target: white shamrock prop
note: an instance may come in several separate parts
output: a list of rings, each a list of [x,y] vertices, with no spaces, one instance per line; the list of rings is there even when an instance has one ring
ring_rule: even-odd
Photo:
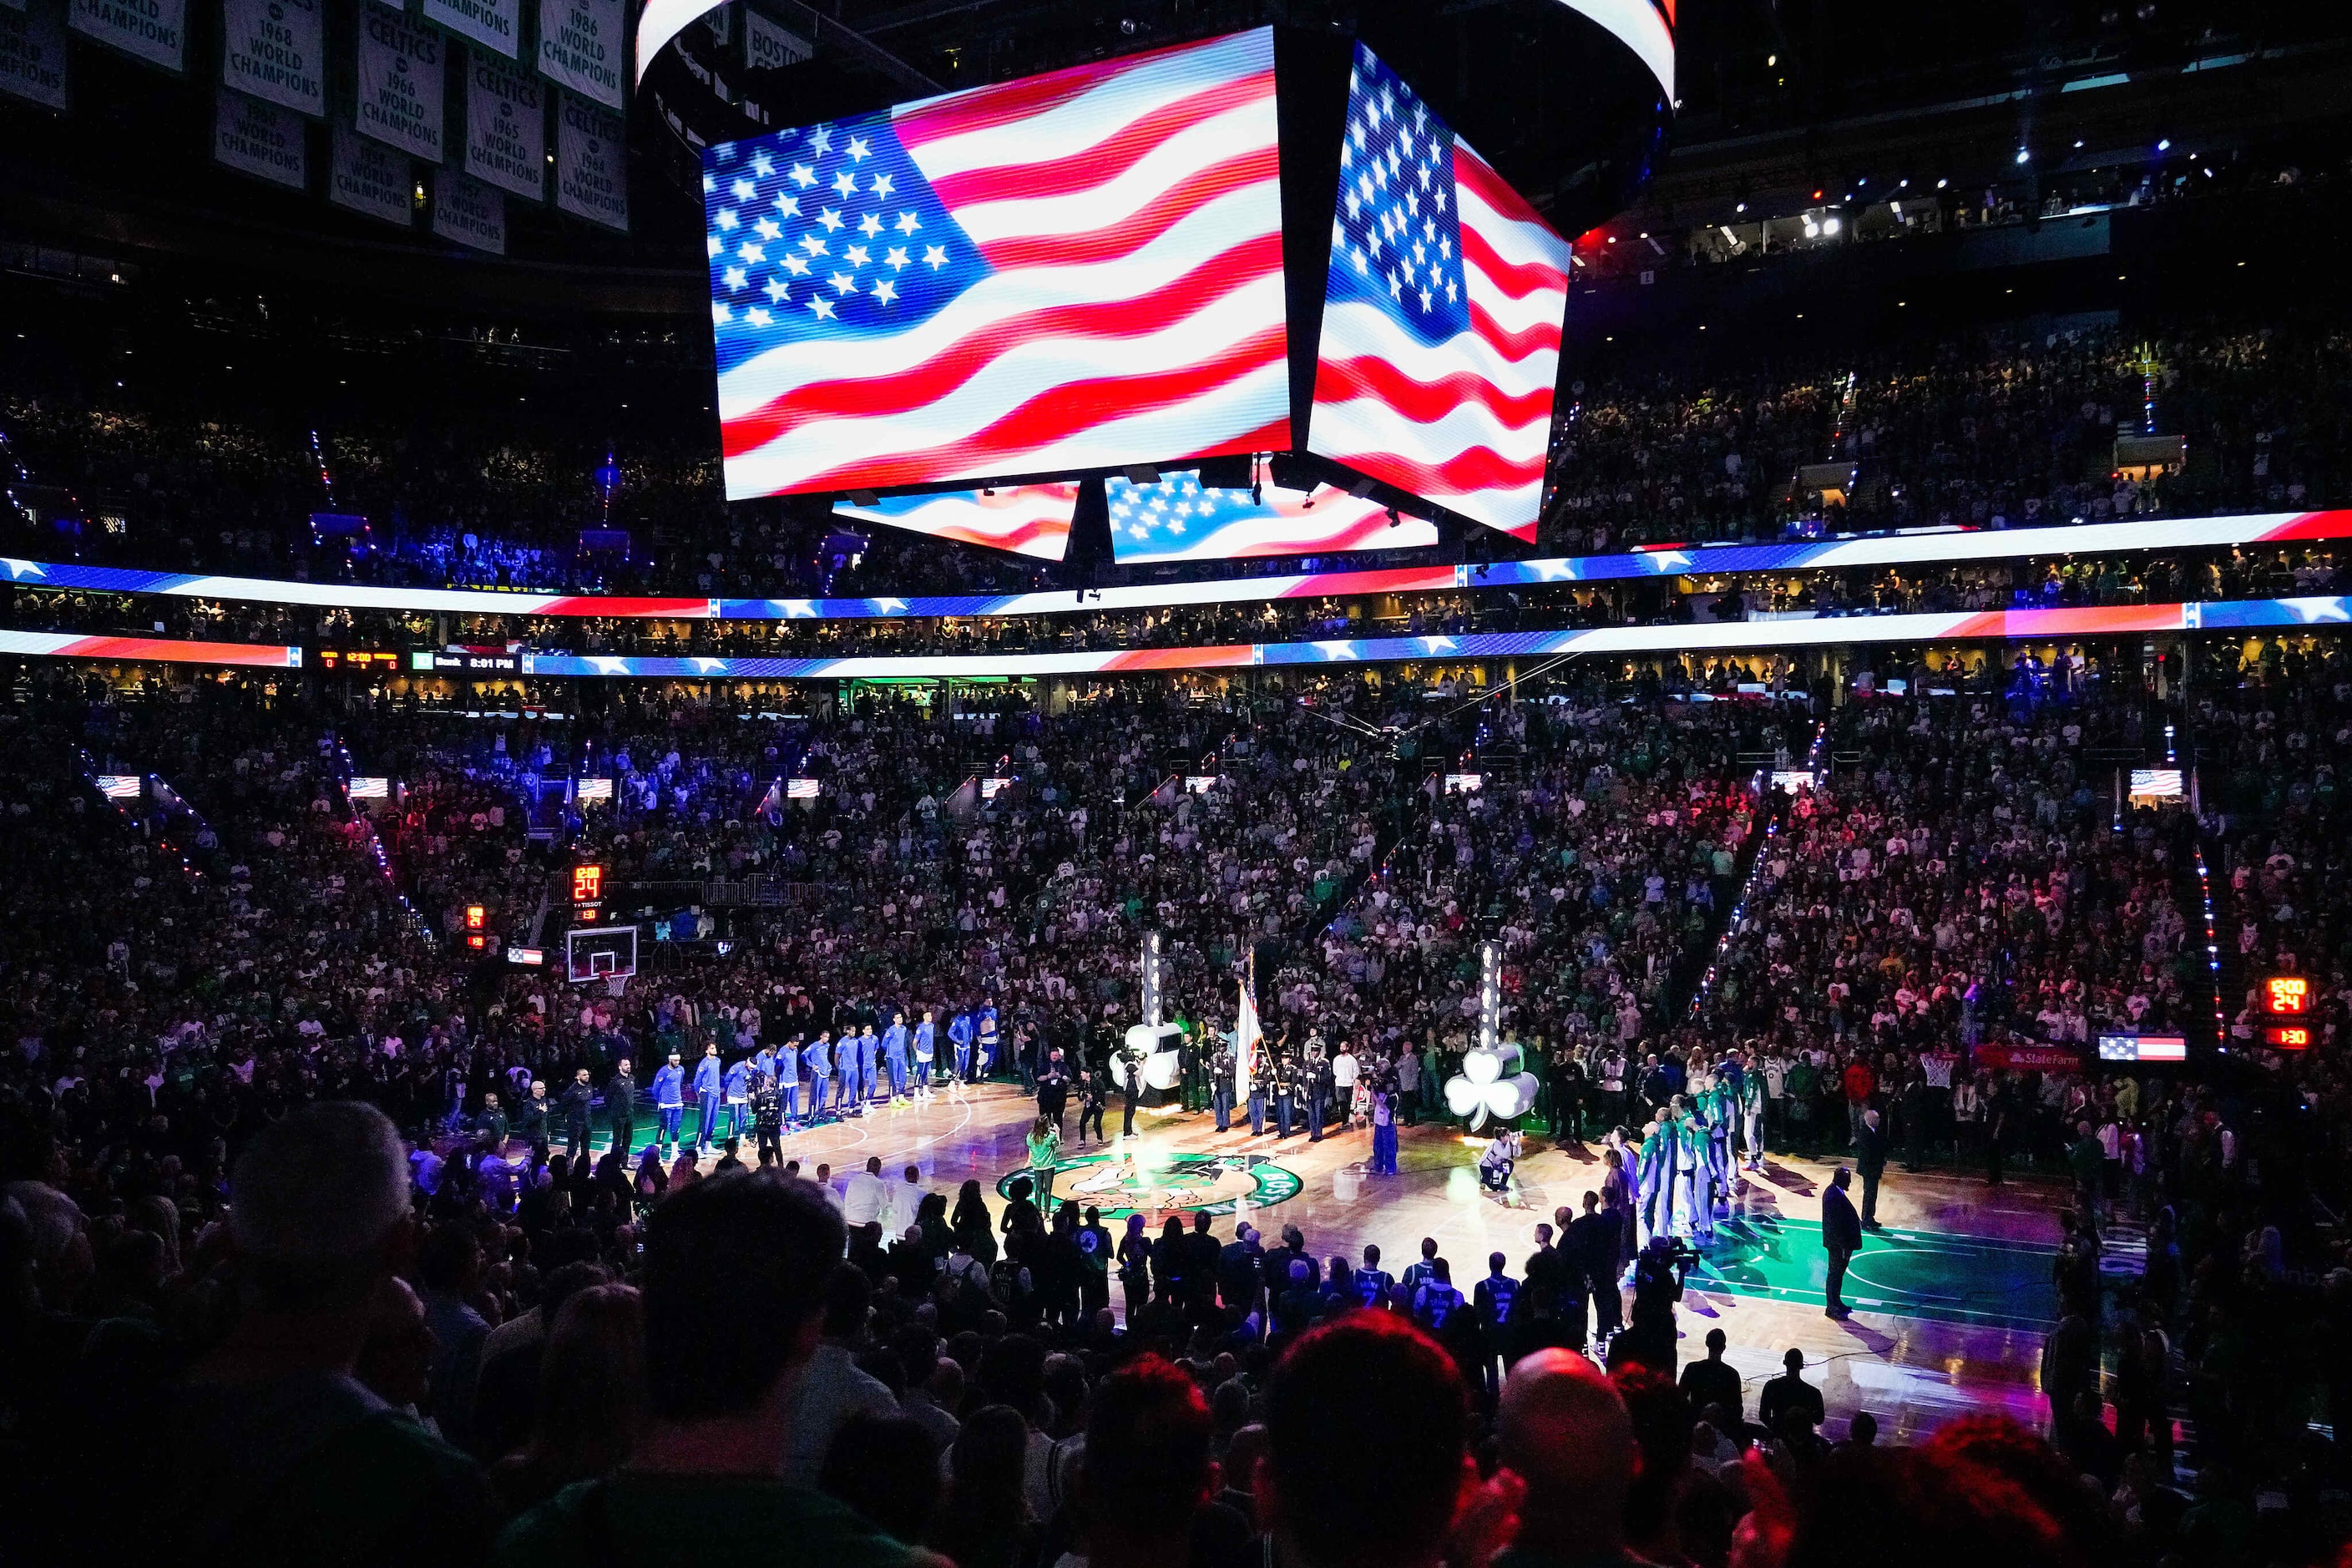
[[[1472,1131],[1479,1129],[1489,1117],[1503,1121],[1515,1121],[1531,1110],[1538,1086],[1534,1075],[1525,1072],[1504,1076],[1507,1057],[1516,1065],[1524,1056],[1519,1045],[1506,1043],[1494,1048],[1474,1047],[1465,1053],[1460,1074],[1448,1080],[1444,1089],[1448,1108],[1454,1114],[1468,1119]]]

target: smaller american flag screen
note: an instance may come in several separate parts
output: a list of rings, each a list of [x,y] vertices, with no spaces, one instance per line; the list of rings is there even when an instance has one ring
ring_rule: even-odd
[[[836,515],[919,533],[927,536],[1003,550],[1046,561],[1060,562],[1066,552],[1079,488],[1075,480],[880,499],[871,505],[845,502],[835,505]]]
[[[704,153],[703,174],[725,489],[730,500],[796,492],[875,489],[1288,447],[1290,432],[1274,51],[1271,29],[1259,29],[898,106],[874,113],[715,146]]]
[[[1114,559],[1121,563],[1227,559],[1325,552],[1433,546],[1439,540],[1433,522],[1402,514],[1392,521],[1386,505],[1325,484],[1307,493],[1261,483],[1255,500],[1251,490],[1202,487],[1194,470],[1164,474],[1157,484],[1138,484],[1116,474],[1105,479]]]
[[[1539,510],[1567,297],[1569,246],[1391,70],[1360,43],[1351,77],[1308,449],[1488,526],[1532,542]]]

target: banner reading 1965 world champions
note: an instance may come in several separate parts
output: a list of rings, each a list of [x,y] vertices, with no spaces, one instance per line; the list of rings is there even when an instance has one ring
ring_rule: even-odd
[[[544,78],[585,98],[616,110],[624,107],[624,77],[627,54],[621,0],[539,0],[538,69]]]
[[[325,113],[323,42],[321,0],[223,0],[222,85],[255,99],[318,117]]]
[[[467,174],[511,194],[536,201],[544,200],[546,160],[544,100],[547,89],[535,77],[484,50],[467,49],[466,64],[466,135],[463,164]]]

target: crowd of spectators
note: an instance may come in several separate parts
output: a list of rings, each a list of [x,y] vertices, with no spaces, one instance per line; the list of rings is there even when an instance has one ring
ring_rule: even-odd
[[[736,1540],[801,1541],[829,1561],[1143,1561],[1139,1505],[1166,1561],[1393,1562],[1516,1543],[1520,1559],[1811,1563],[1852,1535],[1856,1485],[1905,1500],[1881,1544],[1927,1530],[2011,1531],[2032,1563],[2297,1561],[2338,1531],[2337,1460],[2300,1425],[2352,1394],[2327,1338],[2352,1286],[2305,1196],[2339,1193],[2349,1124],[2327,1052],[2201,1077],[1967,1065],[2125,1026],[2181,1028],[2213,999],[2190,864],[2201,844],[2254,931],[2244,962],[2328,970],[2318,1021],[2332,1044],[2345,1012],[2326,837],[2341,664],[2298,643],[2219,657],[2174,704],[2073,668],[1991,695],[1700,703],[1587,672],[1484,703],[1362,682],[1274,701],[1132,681],[1053,713],[1014,700],[949,718],[891,700],[786,720],[621,694],[593,716],[485,726],[395,710],[325,713],[230,682],[124,703],[37,675],[5,713],[0,853],[5,1211],[16,1513],[109,1549],[176,1521],[166,1552],[436,1554],[516,1563],[613,1547],[651,1561]],[[1134,1012],[1138,937],[1166,933],[1168,1012],[1218,1030],[1254,952],[1268,1037],[1352,1046],[1384,1091],[1408,1055],[1433,1092],[1469,1043],[1481,938],[1504,944],[1507,1021],[1545,1083],[1536,1123],[1594,1138],[1738,1052],[1768,1084],[1767,1147],[1934,1162],[2008,1149],[2074,1183],[2044,1374],[2054,1444],[1985,1419],[1890,1454],[1856,1421],[1834,1450],[1806,1419],[1801,1373],[1751,1413],[1635,1332],[1606,1340],[1612,1377],[1545,1347],[1605,1344],[1545,1254],[1405,1268],[1317,1257],[1305,1237],[1118,1236],[1078,1208],[849,1172],[828,1205],[780,1179],[563,1157],[529,1089],[638,1060],[992,1000],[1010,1067],[1093,1072]],[[595,858],[622,888],[772,873],[803,891],[723,953],[697,929],[613,995],[461,952],[449,916],[481,901],[512,941],[572,857]],[[1555,1403],[1635,1433],[1624,1496],[1563,1501],[1564,1458],[1514,1425]],[[2208,816],[2115,814],[2109,773],[2158,745],[2158,715],[2214,775]],[[616,786],[538,842],[531,781],[593,768]],[[412,787],[373,817],[341,791],[349,772],[389,773]],[[773,1443],[782,1480],[691,1483]],[[137,1509],[83,1509],[102,1451]],[[110,802],[89,780],[152,773],[169,785]],[[1129,1469],[1174,1429],[1204,1458]],[[1759,793],[1758,774],[1818,764],[1816,788]],[[770,795],[788,776],[820,780],[813,804]]]
[[[1939,523],[2000,528],[2122,518],[2294,510],[2341,500],[2347,334],[2326,325],[2288,330],[2184,322],[1967,334],[1873,353],[1843,351],[1733,372],[1632,373],[1571,383],[1555,426],[1552,472],[1538,547],[1547,553]],[[24,506],[5,521],[0,546],[25,557],[366,583],[713,596],[1009,592],[1128,582],[1138,570],[1100,563],[1066,567],[841,522],[814,506],[727,509],[710,454],[698,441],[661,437],[614,456],[564,428],[509,417],[470,435],[422,433],[390,421],[320,431],[292,416],[239,422],[53,374],[11,389],[0,412]],[[2187,462],[2148,479],[2120,477],[2115,443],[2154,419],[2156,432],[2186,437]],[[1415,552],[1227,563],[1231,574],[1407,563],[1436,557]],[[1808,464],[1851,463],[1857,479],[1833,500],[1797,481]],[[366,519],[352,533],[313,514]]]

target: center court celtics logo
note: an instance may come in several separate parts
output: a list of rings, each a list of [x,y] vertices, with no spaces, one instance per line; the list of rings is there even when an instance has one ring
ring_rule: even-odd
[[[1100,1208],[1104,1218],[1121,1219],[1133,1213],[1158,1217],[1178,1213],[1234,1214],[1238,1209],[1270,1206],[1296,1196],[1303,1185],[1297,1174],[1261,1155],[1128,1152],[1070,1156],[1055,1164],[1054,1202],[1068,1200]],[[996,1188],[1005,1197],[1014,1179],[1033,1173],[1024,1166],[1001,1177]]]

